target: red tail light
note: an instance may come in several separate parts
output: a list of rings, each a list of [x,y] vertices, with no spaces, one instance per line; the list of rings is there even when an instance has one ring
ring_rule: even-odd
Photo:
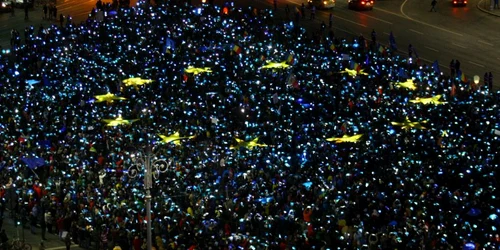
[[[458,1],[453,1],[454,4],[458,3],[456,2]]]
[[[467,1],[464,1],[464,4],[467,4]]]
[[[365,5],[365,1],[361,1],[361,4],[364,5]]]

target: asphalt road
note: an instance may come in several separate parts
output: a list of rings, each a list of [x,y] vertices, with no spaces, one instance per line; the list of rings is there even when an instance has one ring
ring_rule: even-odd
[[[461,68],[469,80],[476,74],[482,79],[485,72],[492,72],[494,77],[500,77],[500,69],[496,66],[500,59],[500,51],[495,49],[500,43],[500,33],[497,32],[500,20],[497,16],[487,14],[476,7],[480,0],[473,0],[465,7],[452,7],[451,0],[438,0],[437,12],[430,12],[430,1],[414,0],[380,0],[375,2],[375,8],[371,11],[355,11],[347,9],[347,0],[337,0],[336,8],[329,10],[318,11],[316,21],[305,20],[301,24],[314,29],[320,27],[321,21],[328,23],[329,13],[334,12],[334,30],[336,34],[351,36],[357,36],[361,34],[366,38],[370,39],[372,30],[376,31],[378,41],[383,44],[389,44],[389,34],[391,30],[395,36],[399,51],[404,56],[408,56],[408,45],[412,44],[422,62],[430,64],[437,59],[441,69],[445,74],[449,74],[449,64],[452,59],[458,59],[461,63]],[[242,6],[250,4],[259,8],[272,8],[273,0],[253,0],[251,1],[236,1]],[[285,5],[289,3],[290,9],[301,4],[302,0],[278,0],[278,12],[284,12]],[[494,81],[494,85],[498,88],[500,81]],[[484,2],[479,5],[484,6]]]
[[[29,19],[24,21],[24,9],[19,8],[15,8],[14,15],[13,17],[10,13],[0,13],[0,46],[3,48],[10,48],[10,32],[13,28],[18,30],[21,34],[21,38],[24,38],[23,34],[26,26],[34,26],[37,31],[41,24],[42,26],[47,27],[52,24],[59,25],[59,18],[56,20],[43,20],[43,11],[42,6],[37,5],[28,13]],[[90,12],[95,6],[97,0],[57,0],[57,15],[62,14],[65,16],[70,15],[75,23],[79,23],[86,20]],[[136,0],[132,0],[130,4],[135,6]],[[102,1],[105,2],[112,2],[110,1]]]
[[[2,230],[3,228],[6,232],[6,233],[10,240],[17,239],[24,240],[24,242],[32,246],[32,249],[35,250],[39,249],[39,246],[42,241],[41,233],[40,228],[35,229],[35,234],[32,234],[29,228],[21,229],[21,227],[16,227],[14,221],[10,218],[8,210],[4,215]],[[65,242],[59,239],[57,235],[53,234],[46,233],[46,239],[48,239],[44,241],[45,250],[61,250],[66,249]],[[72,244],[70,249],[75,250],[84,250],[75,244]]]

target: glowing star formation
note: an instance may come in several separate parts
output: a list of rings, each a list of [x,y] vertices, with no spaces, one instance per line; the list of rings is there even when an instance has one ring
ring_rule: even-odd
[[[242,147],[246,148],[251,149],[254,147],[267,147],[267,145],[265,144],[261,144],[258,142],[259,138],[259,137],[256,138],[250,141],[245,141],[241,139],[235,138],[237,145],[229,147],[231,148],[229,149],[238,149]]]
[[[106,126],[111,126],[113,127],[121,125],[127,125],[131,124],[136,121],[138,121],[138,119],[126,120],[119,116],[118,118],[114,119],[103,119],[102,121],[106,123]]]
[[[203,73],[210,73],[212,72],[211,68],[207,67],[201,68],[197,68],[190,66],[184,71],[187,73],[193,73],[191,74],[195,75]]]
[[[427,121],[417,122],[411,122],[407,116],[404,122],[391,122],[392,125],[399,126],[403,128],[404,129],[409,129],[413,128],[418,129],[426,129],[422,124],[423,122],[423,124],[427,123]]]
[[[350,76],[354,77],[360,75],[369,75],[368,73],[364,72],[364,70],[362,69],[358,70],[354,69],[350,70],[352,69],[345,68],[345,70],[343,71],[338,72],[341,73],[346,73]]]
[[[395,83],[395,86],[399,88],[404,88],[408,89],[413,90],[417,89],[417,87],[413,80],[411,79],[408,80],[404,82],[399,82]]]
[[[425,105],[431,104],[436,105],[445,104],[448,102],[444,102],[440,101],[442,95],[438,95],[428,98],[419,98],[412,100],[410,100],[410,102],[415,103],[421,103]]]
[[[153,82],[153,80],[138,78],[140,77],[133,77],[135,78],[130,78],[123,80],[123,82],[125,85],[126,86],[132,86],[137,87],[143,85],[148,84]]]
[[[359,141],[363,135],[364,134],[358,134],[351,136],[345,135],[341,137],[335,137],[326,139],[327,141],[332,142],[339,143],[350,142],[355,143]]]
[[[166,136],[167,135],[162,135],[160,134],[159,136],[162,140],[163,143],[168,143],[172,142],[176,145],[180,145],[182,139],[191,139],[195,137],[193,134],[193,136],[189,136],[181,137],[179,133],[180,132],[174,132],[176,133]]]
[[[260,67],[263,69],[284,69],[290,67],[286,62],[279,62],[281,63],[275,62],[270,62],[264,66]]]
[[[107,94],[103,95],[97,95],[95,96],[96,100],[96,102],[106,102],[111,103],[115,100],[126,100],[126,98],[117,96],[108,92]]]

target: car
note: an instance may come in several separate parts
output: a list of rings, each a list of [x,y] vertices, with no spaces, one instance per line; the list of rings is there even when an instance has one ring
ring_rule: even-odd
[[[308,0],[309,7],[312,8],[312,6],[314,6],[318,9],[330,9],[335,7],[336,0]]]
[[[452,5],[455,6],[466,6],[467,4],[467,0],[452,0]]]
[[[372,0],[348,0],[348,5],[349,9],[364,10],[372,10],[374,5],[374,1]]]
[[[12,12],[12,6],[10,2],[8,2],[0,1],[0,13],[7,13]]]

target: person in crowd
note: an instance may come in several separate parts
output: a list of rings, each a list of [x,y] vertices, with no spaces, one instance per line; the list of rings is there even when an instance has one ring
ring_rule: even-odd
[[[431,7],[430,12],[437,12],[436,8],[437,2],[437,0],[432,0],[431,3]]]
[[[48,6],[46,2],[43,6],[43,15],[44,13],[43,19],[46,20],[48,19],[48,14],[47,16],[48,12]]]
[[[29,15],[28,17],[29,12],[29,8],[28,4],[24,4],[24,9],[25,15],[24,20],[29,20]]]

